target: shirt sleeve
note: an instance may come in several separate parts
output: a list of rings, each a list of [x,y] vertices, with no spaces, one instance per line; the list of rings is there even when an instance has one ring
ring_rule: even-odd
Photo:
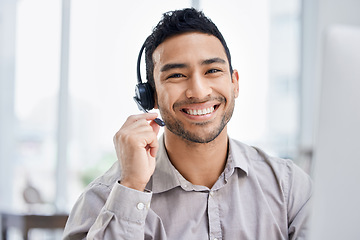
[[[152,192],[142,192],[128,188],[117,183],[116,182],[111,190],[103,186],[97,186],[87,191],[79,198],[72,211],[64,231],[64,240],[84,239],[95,240],[100,239],[104,240],[123,239],[128,239],[137,240],[144,239],[144,230],[145,220],[149,211],[149,207],[152,196]]]
[[[302,170],[297,166],[293,163],[289,176],[288,209],[288,232],[290,240],[302,240],[308,239],[309,229],[308,223],[311,210],[311,198],[313,190],[312,187],[312,181],[308,175]]]

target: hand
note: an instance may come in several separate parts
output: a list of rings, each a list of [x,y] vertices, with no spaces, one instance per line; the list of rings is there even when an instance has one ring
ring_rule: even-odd
[[[119,160],[122,171],[121,176],[121,184],[127,187],[135,189],[140,191],[144,191],[145,187],[153,173],[156,165],[155,158],[159,147],[157,137],[160,127],[160,126],[153,121],[157,117],[157,113],[144,113],[146,114],[133,115],[128,118],[121,128],[115,135],[113,139],[118,160]]]

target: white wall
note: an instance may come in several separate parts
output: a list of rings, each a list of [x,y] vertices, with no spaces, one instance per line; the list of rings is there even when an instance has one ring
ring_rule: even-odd
[[[15,137],[14,120],[15,120],[14,113],[14,85],[15,63],[15,25],[16,13],[15,9],[16,1],[8,0],[0,0],[0,209],[6,209],[11,205],[12,197],[12,190],[7,187],[12,184],[12,172],[13,170],[11,162],[14,161]]]

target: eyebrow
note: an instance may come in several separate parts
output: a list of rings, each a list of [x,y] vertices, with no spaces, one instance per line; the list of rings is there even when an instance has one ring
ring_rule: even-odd
[[[179,68],[185,68],[189,66],[187,64],[179,63],[175,63],[173,64],[167,64],[163,66],[160,70],[162,72],[164,72],[172,69]]]
[[[213,58],[205,60],[202,62],[202,65],[208,65],[214,63],[220,63],[225,64],[226,62],[224,59],[216,57],[217,58]]]
[[[160,70],[161,72],[165,72],[172,69],[185,68],[189,67],[188,66],[187,64],[181,63],[175,63],[171,64],[167,64],[163,66]],[[201,62],[201,65],[208,65],[214,63],[219,63],[224,64],[227,62],[224,59],[216,57],[217,58],[213,58],[207,59]]]

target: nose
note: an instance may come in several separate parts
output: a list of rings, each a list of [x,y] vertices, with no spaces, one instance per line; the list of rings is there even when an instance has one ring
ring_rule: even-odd
[[[197,74],[188,79],[188,86],[186,92],[186,97],[189,98],[193,98],[202,99],[208,96],[212,93],[212,89],[208,81],[205,77],[201,76],[198,74]]]

